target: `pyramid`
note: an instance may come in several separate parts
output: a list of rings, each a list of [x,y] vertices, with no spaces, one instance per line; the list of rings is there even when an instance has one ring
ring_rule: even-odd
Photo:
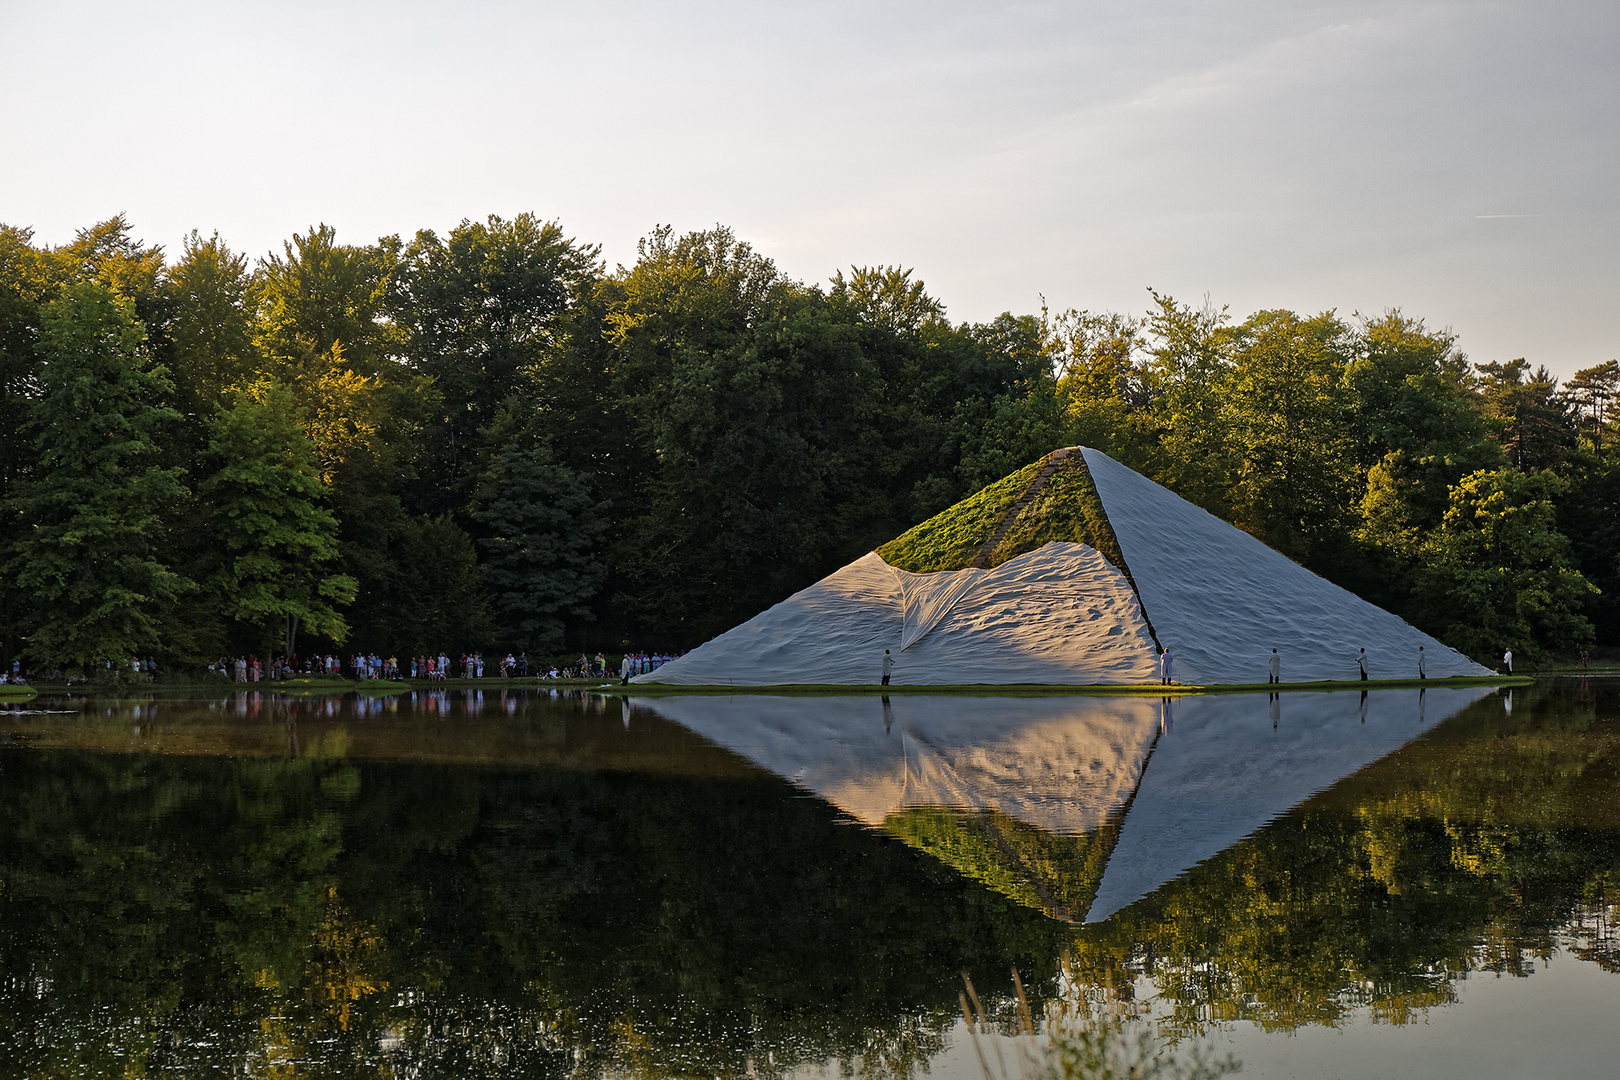
[[[1415,678],[1418,649],[1423,648],[1430,678],[1490,675],[1488,670],[1389,613],[1316,575],[1247,534],[1092,448],[1062,449],[1006,477],[751,619],[634,682],[692,685],[876,684],[885,648],[894,656],[894,685],[1002,684],[1127,685],[1157,682],[1159,648],[1172,650],[1175,681],[1192,686],[1265,682],[1271,650],[1277,648],[1286,682],[1358,679],[1357,650],[1365,648],[1371,679]]]

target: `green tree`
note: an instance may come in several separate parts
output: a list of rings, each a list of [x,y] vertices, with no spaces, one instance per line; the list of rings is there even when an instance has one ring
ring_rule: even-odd
[[[619,601],[640,633],[656,626],[673,640],[699,640],[723,630],[853,557],[847,536],[863,534],[872,502],[869,478],[882,449],[873,427],[881,388],[856,334],[821,293],[786,281],[771,263],[725,229],[678,237],[662,229],[643,243],[637,265],[621,277],[619,299],[608,318],[615,345],[615,373],[626,402],[630,447],[614,467],[632,469],[620,525],[613,530],[610,561]]]
[[[1146,395],[1152,403],[1148,426],[1150,446],[1141,465],[1158,481],[1212,513],[1230,519],[1229,491],[1237,469],[1226,406],[1227,386],[1232,367],[1226,309],[1215,309],[1207,300],[1197,309],[1150,290],[1154,305],[1144,320],[1149,344],[1147,361],[1140,369]]]
[[[398,260],[398,241],[390,238],[371,246],[339,245],[333,227],[322,224],[284,244],[283,254],[262,259],[254,276],[252,298],[255,309],[255,344],[264,355],[278,366],[283,377],[293,377],[308,364],[322,369],[335,346],[346,364],[363,376],[377,376],[386,370],[385,360],[394,349],[398,336],[387,315],[387,291]]]
[[[159,559],[164,507],[181,494],[180,470],[157,465],[163,433],[178,415],[157,403],[173,390],[165,370],[151,362],[144,331],[131,301],[98,280],[72,284],[42,309],[40,396],[26,429],[37,465],[8,508],[21,519],[22,532],[13,548],[12,569],[18,587],[32,597],[37,611],[28,650],[49,665],[87,665],[161,650],[161,611],[192,585]]]
[[[1326,544],[1335,543],[1345,530],[1351,494],[1357,480],[1350,459],[1342,381],[1348,330],[1331,311],[1306,320],[1288,311],[1265,311],[1252,316],[1230,334],[1233,364],[1228,383],[1227,415],[1238,464],[1231,498],[1236,523],[1272,546],[1302,561]]]
[[[1561,532],[1570,539],[1573,560],[1585,578],[1600,591],[1588,597],[1586,613],[1593,621],[1597,644],[1606,645],[1620,644],[1620,462],[1606,461],[1599,463],[1587,462],[1571,470],[1568,490],[1558,501],[1558,523]]]
[[[510,221],[491,215],[486,222],[464,221],[445,238],[425,229],[405,248],[390,296],[390,309],[402,332],[404,353],[413,371],[433,380],[438,408],[430,429],[429,467],[437,477],[436,494],[428,509],[463,512],[481,471],[482,431],[494,422],[497,411],[513,396],[527,389],[527,374],[558,346],[566,330],[569,306],[584,284],[600,274],[599,250],[567,238],[559,225],[523,213]]]
[[[958,472],[963,490],[973,491],[995,481],[1066,443],[1064,406],[1057,393],[1046,351],[1045,326],[1034,316],[1014,316],[1006,312],[989,323],[968,328],[967,334],[988,356],[1007,363],[1017,375],[988,397],[970,397],[957,406],[958,421],[964,435]]]
[[[1121,314],[1070,310],[1050,320],[1045,333],[1057,383],[1056,392],[1065,410],[1071,444],[1094,446],[1130,464],[1143,460],[1141,426],[1144,409],[1149,405],[1136,364],[1145,345],[1139,321]]]
[[[494,638],[486,585],[472,538],[446,514],[439,517],[403,517],[392,523],[385,556],[363,587],[369,594],[356,607],[355,636],[399,654],[417,655],[443,649],[453,653],[486,647]]]
[[[1575,408],[1578,418],[1585,421],[1584,431],[1595,456],[1602,460],[1606,455],[1606,435],[1614,425],[1613,409],[1615,401],[1620,398],[1620,361],[1611,360],[1602,364],[1579,370],[1564,385],[1565,394]]]
[[[1575,442],[1575,427],[1568,405],[1559,393],[1557,381],[1544,366],[1532,370],[1526,360],[1522,358],[1508,362],[1478,365],[1488,430],[1507,455],[1510,463],[1520,470],[1557,469],[1565,463]]]
[[[353,600],[357,585],[352,577],[329,571],[337,553],[337,519],[321,503],[325,493],[313,447],[304,432],[290,391],[280,384],[269,383],[241,392],[232,406],[220,412],[212,427],[209,455],[216,467],[201,487],[213,507],[216,534],[226,556],[212,583],[229,617],[273,633],[288,654],[295,653],[299,628],[340,643],[347,637],[349,626],[337,608]]]
[[[225,401],[226,391],[250,378],[261,364],[253,342],[252,281],[245,256],[231,252],[216,233],[204,241],[195,230],[185,240],[182,260],[165,271],[162,286],[167,308],[164,334],[167,340],[167,359],[183,403],[194,413],[206,417]]]
[[[1440,638],[1477,657],[1491,657],[1506,647],[1529,657],[1542,656],[1547,648],[1567,648],[1591,641],[1594,629],[1582,610],[1595,588],[1574,568],[1569,540],[1558,529],[1554,500],[1567,486],[1551,472],[1525,473],[1510,467],[1471,474],[1452,490],[1451,503],[1440,528],[1424,544],[1426,566],[1418,588],[1419,620]]]
[[[1344,373],[1349,431],[1359,469],[1369,472],[1368,498],[1387,503],[1391,484],[1403,490],[1399,512],[1413,528],[1429,529],[1438,526],[1449,504],[1449,489],[1464,475],[1503,464],[1502,453],[1486,433],[1482,401],[1474,389],[1469,363],[1449,331],[1434,331],[1394,309],[1375,319],[1361,319],[1349,344],[1352,351]],[[1370,470],[1382,466],[1377,482],[1386,486],[1375,496]]]
[[[559,462],[545,444],[517,437],[496,456],[479,489],[475,518],[487,534],[478,541],[485,554],[483,569],[495,607],[507,632],[515,634],[526,648],[549,653],[564,644],[565,619],[586,617],[604,578],[598,548],[604,525],[586,480]]]

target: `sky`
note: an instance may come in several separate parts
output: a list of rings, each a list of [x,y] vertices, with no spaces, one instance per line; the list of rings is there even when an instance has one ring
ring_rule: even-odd
[[[1474,361],[1526,358],[1564,375],[1620,355],[1620,4],[1290,0],[989,4],[893,1],[772,3],[317,2],[0,2],[0,222],[33,228],[37,242],[66,243],[78,229],[123,211],[139,237],[176,253],[192,228],[257,257],[320,221],[352,243],[530,211],[601,247],[608,266],[634,261],[637,240],[662,223],[683,231],[726,224],[796,279],[818,281],[856,264],[911,267],[958,321],[1068,307],[1142,313],[1150,287],[1196,304],[1206,295],[1239,318],[1265,308],[1376,314],[1393,307],[1455,332]]]

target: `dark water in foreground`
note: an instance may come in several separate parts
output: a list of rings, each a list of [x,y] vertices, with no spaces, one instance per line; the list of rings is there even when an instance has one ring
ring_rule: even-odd
[[[0,1075],[551,1076],[979,1075],[957,1004],[964,970],[1010,1033],[1015,1025],[1010,969],[1017,968],[1039,1019],[1099,1015],[1233,1048],[1251,1076],[1585,1076],[1611,1073],[1620,1042],[1620,684],[1562,682],[1504,693],[1416,691],[1179,699],[763,698],[635,700],[509,694],[277,699],[268,694],[134,703],[37,702],[0,712]]]

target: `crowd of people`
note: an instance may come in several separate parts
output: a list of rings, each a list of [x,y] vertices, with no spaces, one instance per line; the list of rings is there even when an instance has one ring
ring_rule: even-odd
[[[481,652],[469,652],[453,657],[443,652],[407,658],[403,663],[396,656],[382,657],[374,653],[352,655],[346,659],[331,653],[311,657],[277,656],[265,661],[252,654],[220,658],[208,671],[237,683],[252,683],[302,677],[319,677],[398,681],[406,679],[437,682],[453,679],[521,679],[533,677],[552,680],[606,677],[615,670],[607,656],[599,651],[594,658],[581,654],[576,664],[542,663],[532,667],[526,652],[519,651],[487,660]],[[635,674],[653,671],[674,657],[670,654],[637,652],[624,654],[617,672]],[[145,661],[155,671],[155,662]]]

